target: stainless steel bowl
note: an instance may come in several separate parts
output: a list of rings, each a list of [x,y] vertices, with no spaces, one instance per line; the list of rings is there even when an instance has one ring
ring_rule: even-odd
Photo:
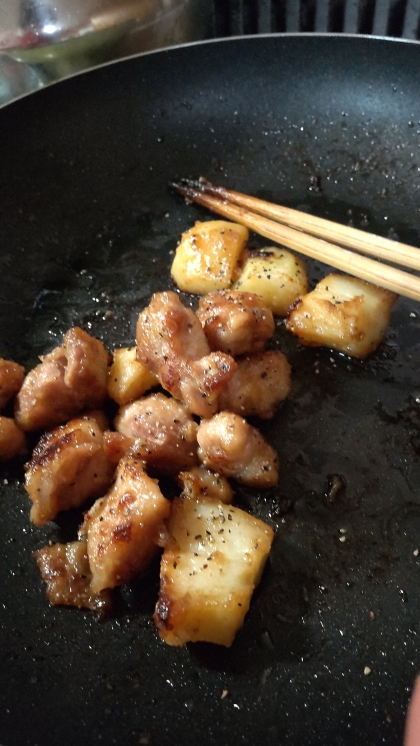
[[[54,77],[58,77],[104,60],[137,52],[205,37],[210,15],[205,10],[206,3],[199,0],[7,0],[7,3],[0,3],[0,53],[6,54],[21,62],[46,66],[54,71]]]

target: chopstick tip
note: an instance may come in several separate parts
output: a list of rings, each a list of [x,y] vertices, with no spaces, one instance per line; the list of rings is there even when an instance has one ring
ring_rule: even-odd
[[[200,191],[205,191],[207,187],[212,186],[205,177],[202,176],[197,179],[194,179],[185,177],[175,180],[169,182],[169,186],[179,192],[183,192],[187,190]]]

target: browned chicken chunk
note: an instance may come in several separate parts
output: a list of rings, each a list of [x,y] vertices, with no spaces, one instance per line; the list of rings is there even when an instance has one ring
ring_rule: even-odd
[[[180,472],[178,476],[178,482],[182,488],[181,498],[188,499],[201,500],[207,498],[215,499],[225,504],[230,504],[234,496],[234,492],[230,484],[226,478],[207,469],[203,465],[193,467],[187,471]]]
[[[91,587],[95,592],[129,582],[136,574],[145,571],[158,550],[159,536],[164,519],[169,515],[170,503],[161,493],[157,481],[148,476],[144,470],[142,462],[128,456],[119,462],[115,484],[105,497],[99,499],[85,516],[85,520],[80,530],[81,536],[87,535],[88,556],[92,575]]]
[[[7,461],[18,455],[23,455],[26,450],[26,440],[25,435],[23,432],[17,425],[13,418],[2,416],[0,416],[0,461]]]
[[[291,368],[284,354],[276,350],[268,350],[237,360],[238,367],[232,378],[225,389],[220,393],[219,402],[221,408],[245,416],[256,416],[266,419],[273,417],[278,404],[287,397],[291,389]]]
[[[25,372],[23,366],[20,365],[12,361],[0,358],[0,411],[4,408],[7,403],[20,389],[24,379]]]
[[[200,424],[197,435],[199,447],[199,458],[206,467],[227,477],[233,477],[238,481],[249,486],[268,488],[276,485],[278,478],[278,459],[275,450],[269,445],[260,432],[249,424],[241,417],[226,410],[217,414],[211,419]]]
[[[95,592],[90,588],[91,574],[87,553],[87,544],[85,540],[70,542],[66,544],[54,544],[50,546],[46,546],[34,552],[35,558],[42,577],[47,586],[47,596],[51,605],[62,605],[75,606],[79,608],[85,608],[103,613],[109,610],[111,606],[111,595],[109,590]]]
[[[176,398],[184,402],[189,411],[202,417],[210,417],[218,408],[218,395],[227,383],[236,368],[235,362],[231,356],[220,352],[211,352],[201,325],[193,310],[184,306],[174,292],[154,293],[150,304],[139,316],[136,335],[138,359],[151,371],[157,375],[163,387]]]
[[[272,311],[268,309],[257,295],[233,290],[220,290],[208,294],[200,299],[197,315],[201,322],[211,349],[221,351],[234,356],[262,351],[266,342],[272,335],[274,331],[274,320]]]
[[[192,418],[182,403],[161,393],[155,393],[120,408],[114,423],[117,431],[131,440],[133,455],[142,459],[150,466],[164,473],[175,474],[198,463],[196,437],[198,425]]]
[[[65,334],[62,345],[41,358],[41,363],[28,373],[16,398],[15,416],[18,424],[25,432],[49,428],[65,422],[85,409],[98,407],[102,405],[107,395],[108,367],[109,357],[101,341],[92,337],[80,328],[74,327]]]
[[[124,457],[130,455],[130,451],[133,445],[132,439],[118,432],[107,430],[104,433],[103,441],[105,454],[115,465]]]
[[[30,514],[31,521],[36,525],[41,525],[54,518],[60,511],[80,506],[90,497],[96,497],[104,492],[111,482],[116,467],[106,456],[103,446],[103,431],[94,415],[78,418],[43,435],[33,453],[31,461],[25,466],[25,487],[33,503]]]

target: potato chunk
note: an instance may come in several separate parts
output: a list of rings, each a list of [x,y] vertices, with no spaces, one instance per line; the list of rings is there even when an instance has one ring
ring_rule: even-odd
[[[381,341],[389,321],[392,306],[397,296],[392,292],[357,278],[333,273],[325,277],[312,291],[297,302],[290,312],[286,324],[287,328],[299,337],[302,344],[313,346],[325,346],[336,349],[351,356],[364,358],[376,349]]]
[[[239,257],[248,241],[249,233],[247,229],[240,225],[220,220],[214,221],[196,222],[193,228],[183,233],[180,243],[177,248],[171,271],[172,278],[178,287],[185,292],[203,295],[212,291],[227,288],[231,285],[233,273]]]
[[[160,593],[154,616],[161,637],[170,645],[181,646],[190,641],[206,641],[229,647],[242,624],[249,607],[252,594],[259,581],[270,549],[274,534],[270,526],[242,510],[209,498],[198,500],[177,498],[172,502],[168,528],[168,536],[161,562],[161,574]]]
[[[121,406],[133,401],[137,399],[150,389],[159,384],[157,376],[149,371],[141,362],[136,359],[137,350],[135,346],[128,348],[120,348],[114,351],[113,356],[113,361],[109,371],[108,390],[109,396]]]
[[[244,292],[254,293],[260,297],[268,308],[277,316],[286,316],[289,308],[298,298],[307,293],[308,283],[305,265],[301,258],[282,248],[269,246],[258,251],[246,252],[243,258],[242,270],[233,287]]]

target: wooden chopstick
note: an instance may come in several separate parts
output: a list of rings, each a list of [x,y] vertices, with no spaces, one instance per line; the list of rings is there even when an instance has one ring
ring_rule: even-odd
[[[333,235],[340,238],[341,243],[352,241],[351,246],[362,250],[360,246],[363,242],[364,251],[414,269],[420,269],[420,249],[386,239],[293,210],[275,205],[240,193],[214,186],[205,182],[181,182],[170,185],[189,200],[196,202],[225,217],[246,226],[253,231],[275,242],[330,265],[345,272],[415,300],[420,300],[420,278],[404,271],[351,251],[321,238],[303,232],[315,226],[318,236],[325,236],[321,229],[325,223],[328,227],[327,233],[328,239]],[[293,219],[295,228],[278,222],[280,215],[287,214],[287,222]],[[376,252],[377,240],[381,249]],[[252,210],[258,207],[258,214]],[[403,249],[401,258],[400,247]]]

